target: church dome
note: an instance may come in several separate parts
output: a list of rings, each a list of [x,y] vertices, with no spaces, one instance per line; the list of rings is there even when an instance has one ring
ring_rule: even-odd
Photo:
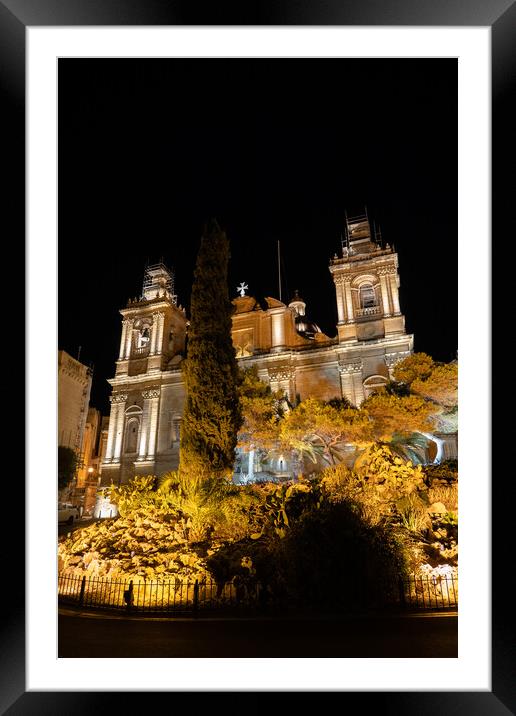
[[[298,290],[296,290],[293,297],[288,306],[292,311],[294,316],[296,332],[303,337],[313,340],[316,333],[321,333],[320,328],[312,321],[308,317],[305,312],[306,310],[306,304],[302,297],[299,294]]]
[[[299,295],[298,291],[296,290],[293,297],[288,306],[294,312],[296,316],[304,316],[305,314],[306,304],[302,298]]]
[[[321,333],[321,330],[317,324],[309,319],[306,315],[297,315],[295,318],[295,322],[296,332],[303,337],[313,340],[316,333]]]

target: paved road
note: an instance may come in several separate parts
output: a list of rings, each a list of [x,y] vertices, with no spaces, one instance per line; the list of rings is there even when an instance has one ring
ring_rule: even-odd
[[[457,615],[453,614],[311,619],[207,619],[149,619],[88,615],[79,615],[61,610],[59,617],[59,657],[303,657],[457,657]]]

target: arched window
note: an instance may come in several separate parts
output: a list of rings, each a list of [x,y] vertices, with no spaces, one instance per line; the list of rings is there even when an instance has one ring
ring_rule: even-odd
[[[360,307],[365,308],[372,307],[377,305],[376,299],[376,295],[373,287],[371,283],[365,283],[360,286]]]
[[[138,439],[139,425],[139,418],[133,417],[128,419],[126,424],[125,445],[125,453],[135,453],[137,450]]]
[[[387,378],[381,375],[374,375],[365,379],[363,383],[364,393],[366,398],[375,393],[380,392],[384,390],[388,382]]]

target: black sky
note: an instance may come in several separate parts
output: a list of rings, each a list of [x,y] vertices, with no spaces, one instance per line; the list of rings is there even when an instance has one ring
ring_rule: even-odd
[[[179,303],[188,307],[195,258],[204,220],[215,215],[231,241],[230,296],[235,296],[237,284],[245,280],[256,297],[278,296],[277,241],[282,243],[284,301],[297,288],[307,303],[307,313],[331,336],[336,335],[335,291],[328,268],[329,258],[339,251],[345,213],[360,213],[365,205],[387,241],[398,251],[401,277],[400,300],[408,331],[415,334],[415,349],[446,361],[454,358],[457,347],[457,61],[448,59],[65,59],[59,61],[59,188],[59,287],[59,347],[76,357],[81,345],[81,361],[95,365],[91,403],[108,414],[109,377],[113,377],[121,331],[119,309],[140,293],[145,263],[162,259],[174,269]]]

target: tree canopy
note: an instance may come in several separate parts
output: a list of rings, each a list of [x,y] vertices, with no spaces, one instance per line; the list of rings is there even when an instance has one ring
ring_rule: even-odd
[[[435,365],[428,377],[424,379],[420,378],[416,378],[411,384],[411,388],[412,392],[436,403],[447,409],[455,408],[458,402],[458,368],[457,364],[451,363],[449,364]]]
[[[373,439],[384,442],[389,442],[395,434],[408,436],[415,432],[431,432],[435,426],[435,417],[440,411],[440,407],[416,395],[401,396],[391,395],[385,392],[370,395],[362,404],[361,408],[370,418],[371,432]]]
[[[456,362],[446,363],[436,363],[425,353],[415,353],[396,365],[393,372],[395,380],[408,389],[410,394],[420,397],[436,407],[435,413],[434,428],[442,432],[457,432],[458,402],[458,366]]]
[[[74,478],[77,466],[77,457],[75,451],[71,448],[64,446],[58,446],[58,490],[63,490],[71,481]]]
[[[424,353],[413,353],[406,358],[395,365],[393,370],[393,374],[395,381],[409,385],[416,379],[425,380],[431,373],[435,364],[432,358],[428,355]]]
[[[336,464],[341,455],[339,455],[344,444],[349,443],[359,444],[369,442],[371,438],[371,427],[369,418],[364,412],[353,408],[339,407],[315,398],[308,398],[295,407],[283,420],[280,427],[280,438],[286,447],[307,455],[315,462],[318,455],[331,464]]]
[[[220,228],[216,221],[212,220],[205,228],[197,258],[191,300],[191,316],[188,334],[187,357],[183,364],[186,398],[181,430],[180,451],[180,470],[182,474],[195,473],[228,476],[232,475],[237,439],[237,433],[242,421],[241,410],[238,395],[238,368],[231,336],[231,305],[228,294],[227,277],[229,254],[229,244],[226,234]]]
[[[239,394],[243,420],[238,436],[238,446],[245,450],[253,450],[257,445],[268,450],[273,447],[278,438],[279,422],[283,414],[282,403],[283,396],[280,391],[273,393],[269,385],[259,379],[257,368],[253,366],[240,372]]]

